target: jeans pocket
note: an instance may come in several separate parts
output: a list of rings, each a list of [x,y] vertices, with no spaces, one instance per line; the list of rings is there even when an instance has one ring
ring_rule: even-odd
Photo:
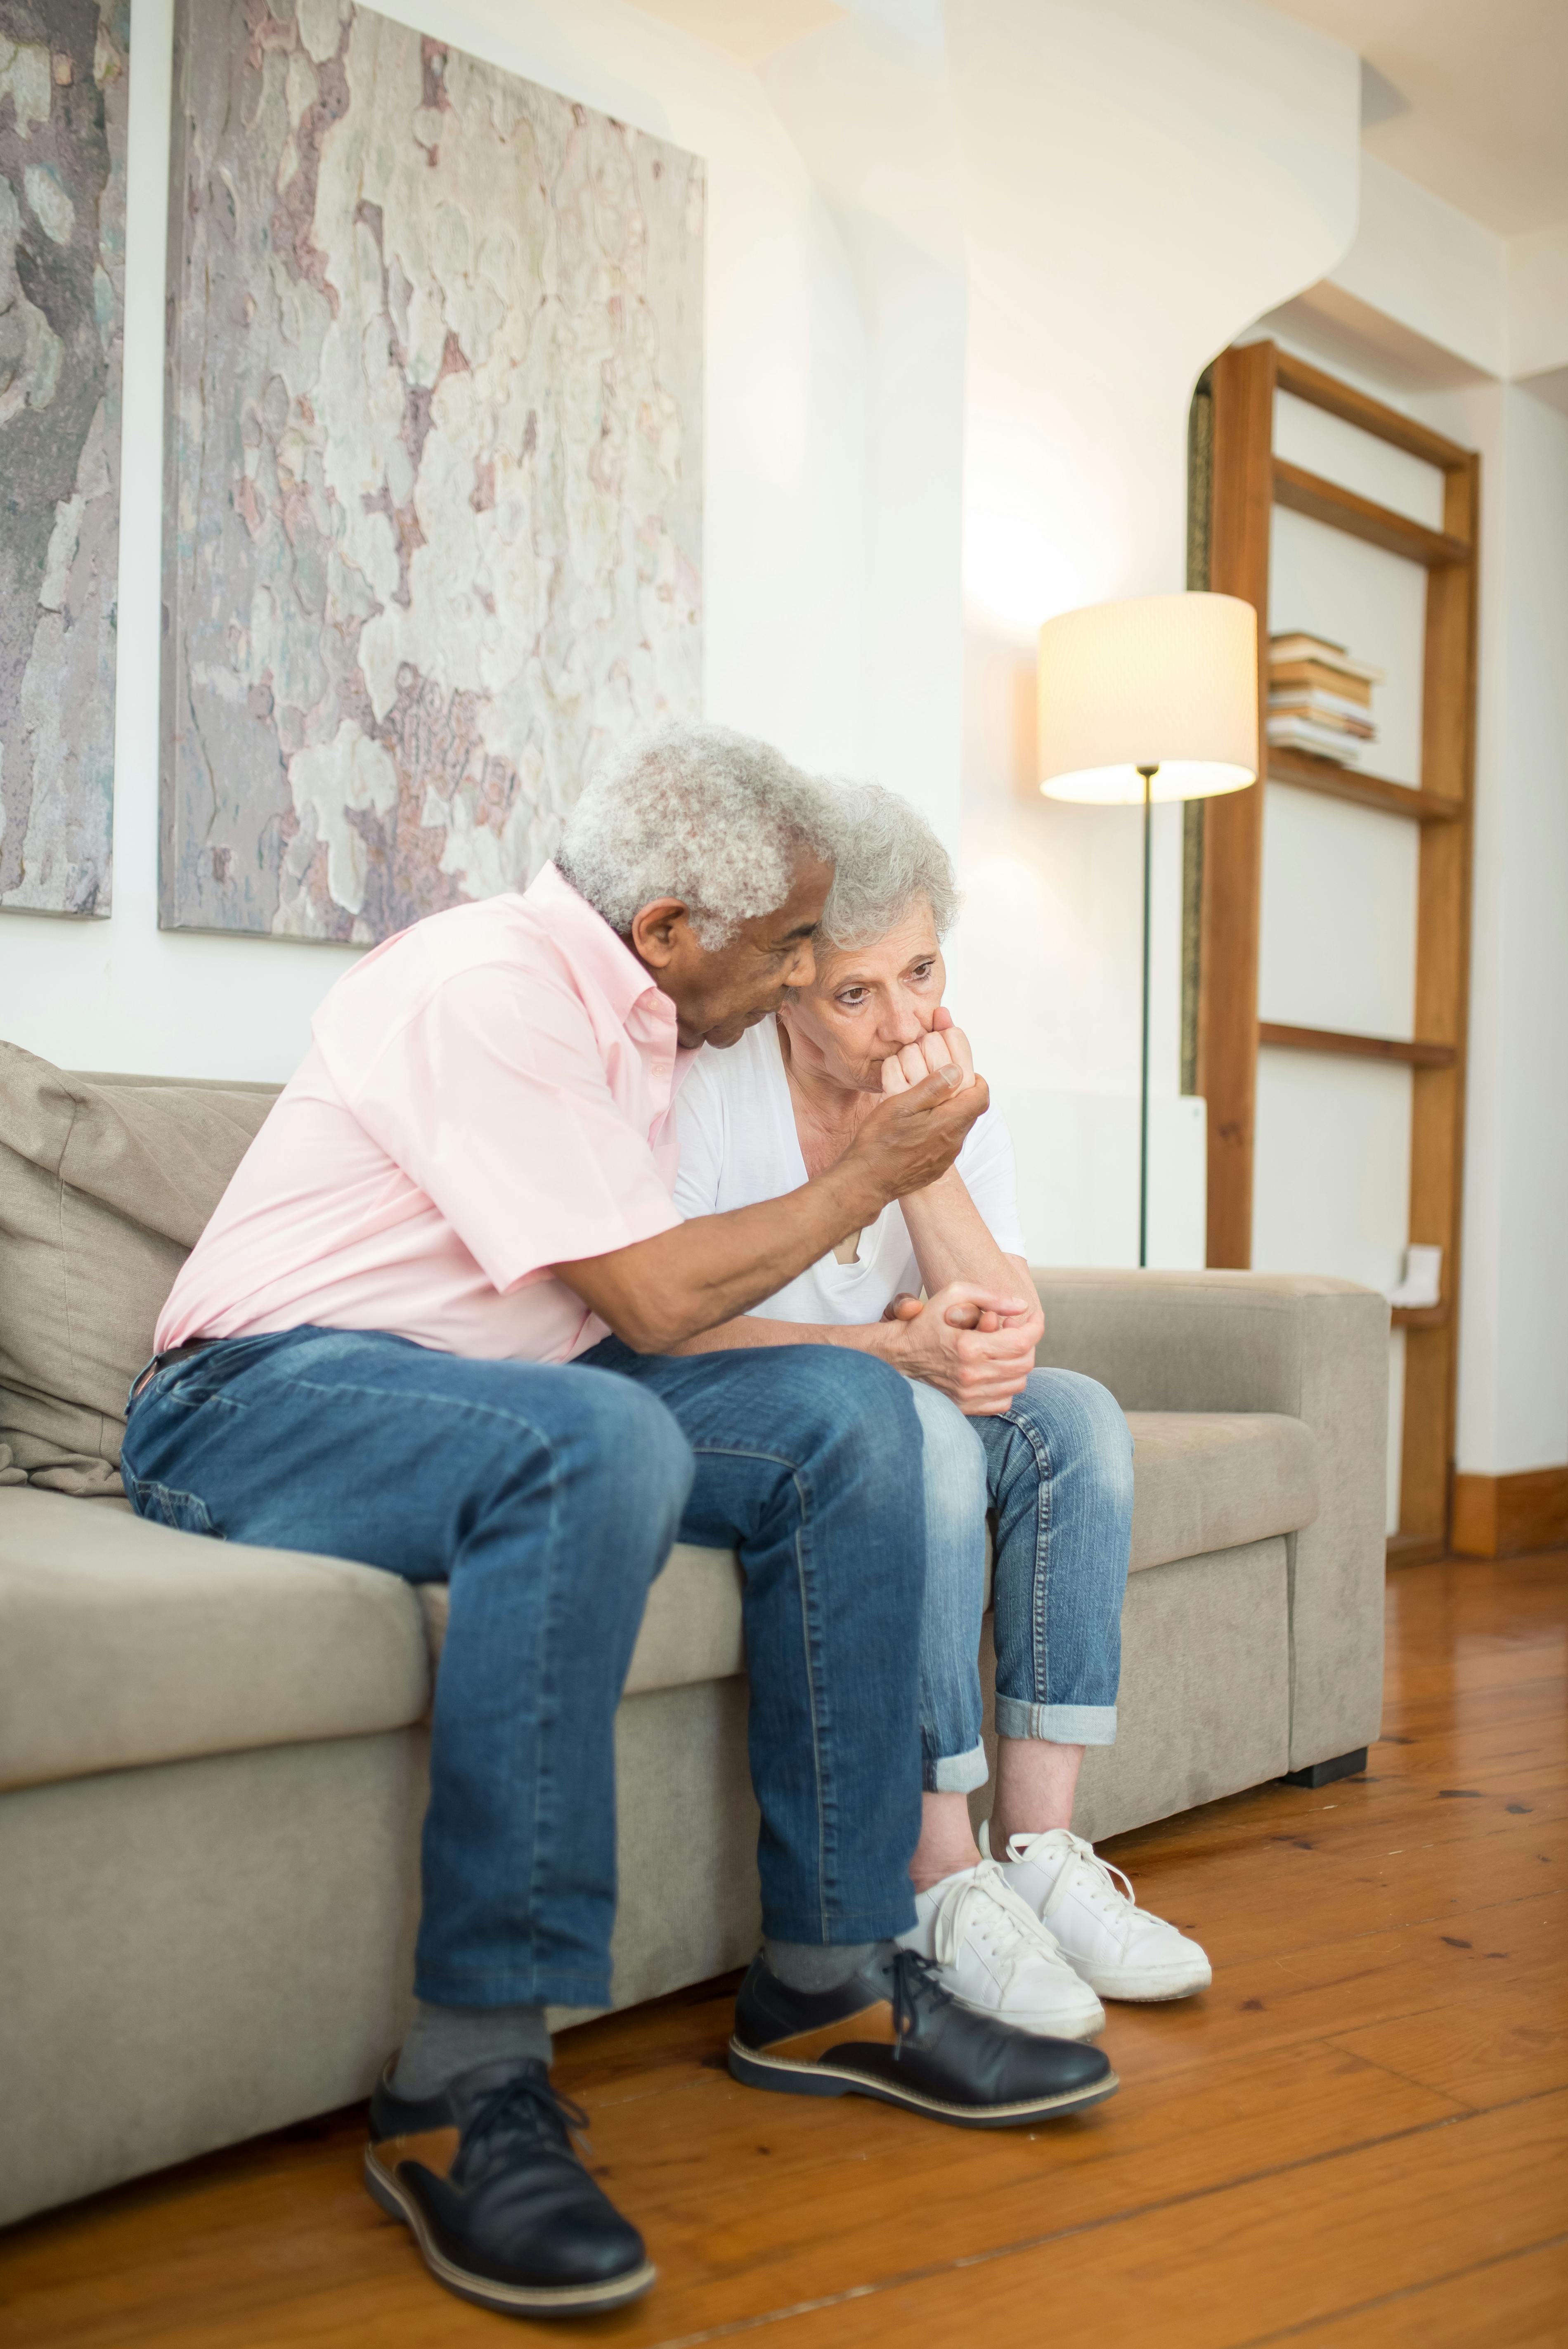
[[[122,1469],[122,1477],[136,1513],[140,1516],[181,1531],[223,1538],[201,1498],[191,1493],[169,1487],[154,1480],[138,1477]]]

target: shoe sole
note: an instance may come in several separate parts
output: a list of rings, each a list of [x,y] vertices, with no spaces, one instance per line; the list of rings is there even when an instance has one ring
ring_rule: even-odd
[[[1027,2033],[1082,2043],[1098,2036],[1106,2028],[1106,2018],[1102,2012],[1098,2017],[1075,2024],[1043,2013],[1034,2015],[978,2006],[954,1992],[954,2002],[966,2011],[989,2021],[1001,2023]]]
[[[1132,1971],[1121,1976],[1095,1972],[1079,1975],[1102,2001],[1127,2002],[1173,2002],[1212,1987],[1212,1971],[1198,1980],[1189,1979],[1172,1984],[1168,1977]]]
[[[377,2164],[369,2149],[365,2156],[365,2182],[371,2198],[387,2215],[407,2226],[430,2272],[451,2292],[471,2302],[502,2313],[544,2317],[595,2314],[615,2309],[643,2296],[656,2280],[656,2268],[650,2262],[601,2285],[542,2286],[511,2285],[462,2269],[445,2257],[432,2238],[418,2204]]]
[[[862,2095],[956,2126],[976,2128],[1011,2127],[1084,2109],[1110,2096],[1120,2085],[1114,2071],[1087,2088],[1007,2105],[978,2108],[948,2103],[911,2089],[899,2089],[856,2073],[822,2063],[805,2064],[772,2057],[749,2048],[732,2036],[728,2051],[728,2070],[743,2085],[768,2091],[820,2097]]]

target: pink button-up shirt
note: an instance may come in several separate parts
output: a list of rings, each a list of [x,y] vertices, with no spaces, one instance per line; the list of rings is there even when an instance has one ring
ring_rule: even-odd
[[[681,1220],[671,1198],[678,1160],[672,1099],[691,1056],[677,1050],[676,1009],[611,928],[550,865],[529,888],[429,917],[375,949],[332,988],[313,1021],[314,1046],[270,1113],[176,1281],[157,1327],[157,1347],[315,1325],[395,1332],[437,1350],[479,1357],[565,1362],[605,1335],[604,1326],[552,1271],[553,1265],[605,1254],[670,1229]]]

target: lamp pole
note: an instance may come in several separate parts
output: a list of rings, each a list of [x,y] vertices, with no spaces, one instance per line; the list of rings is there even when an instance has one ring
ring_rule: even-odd
[[[1140,765],[1137,770],[1143,781],[1142,972],[1141,1013],[1140,1195],[1139,1226],[1139,1268],[1146,1269],[1148,1256],[1149,1138],[1150,1120],[1150,911],[1151,884],[1151,785],[1159,762]]]

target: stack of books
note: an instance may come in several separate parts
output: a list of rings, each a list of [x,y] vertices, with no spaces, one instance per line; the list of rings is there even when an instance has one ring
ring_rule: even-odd
[[[1363,745],[1377,740],[1370,705],[1373,686],[1384,680],[1381,669],[1352,657],[1344,647],[1309,634],[1298,632],[1271,636],[1267,735],[1268,742],[1346,765],[1357,764]]]

